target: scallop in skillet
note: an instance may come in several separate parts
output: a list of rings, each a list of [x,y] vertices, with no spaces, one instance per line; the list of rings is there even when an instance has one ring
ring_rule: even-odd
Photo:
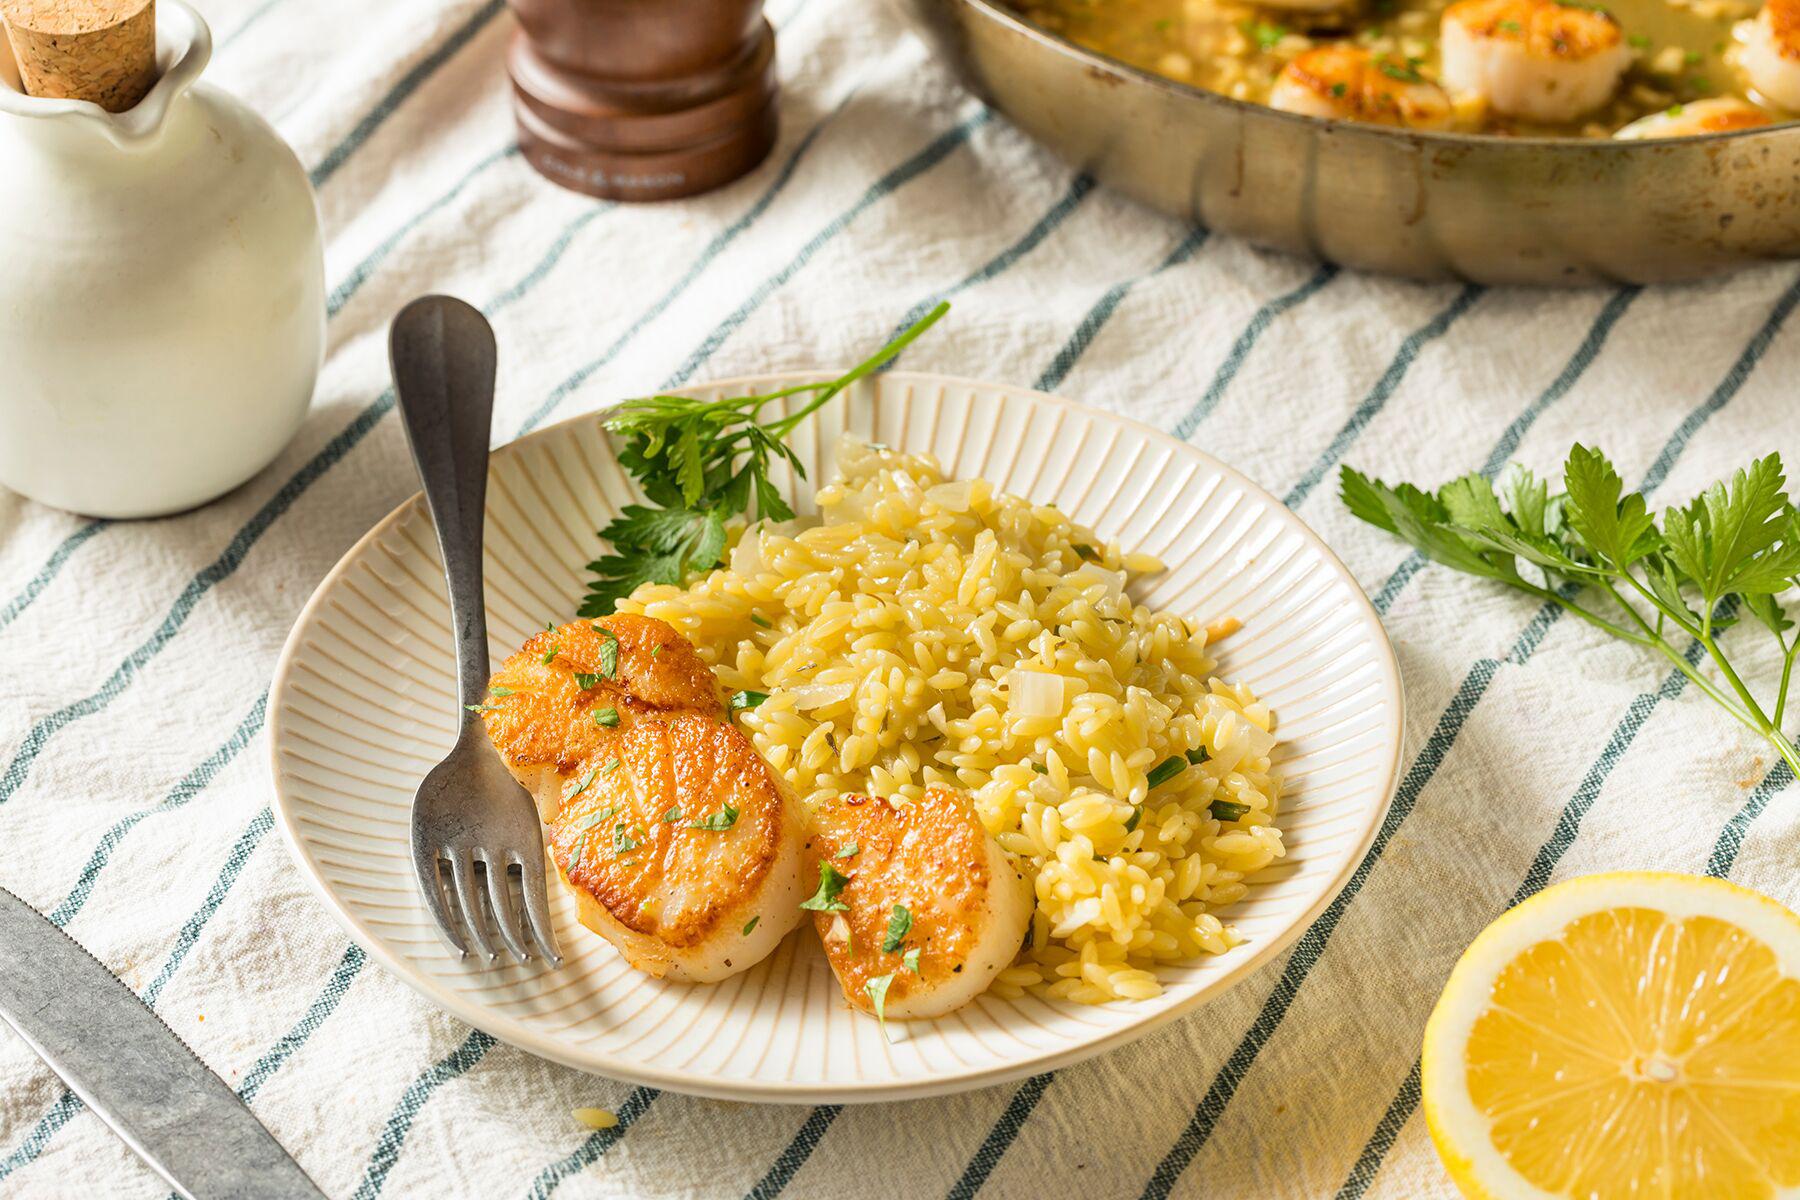
[[[933,786],[915,803],[896,803],[877,797],[846,795],[824,802],[813,813],[805,876],[818,890],[806,901],[843,994],[853,1007],[893,1019],[927,1019],[951,1012],[979,996],[1019,952],[1034,908],[1031,887],[983,827],[963,793]]]
[[[722,711],[718,687],[709,667],[675,628],[655,618],[619,614],[595,620],[570,623],[535,634],[493,676],[483,716],[489,736],[512,775],[536,797],[541,819],[550,822],[577,767],[644,716],[689,711],[715,716]]]
[[[1422,76],[1413,66],[1401,60],[1378,58],[1366,49],[1347,45],[1331,45],[1305,51],[1287,64],[1273,86],[1269,103],[1275,108],[1305,115],[1419,129],[1446,129],[1453,121],[1452,103],[1442,88]]]
[[[1741,62],[1745,73],[1756,92],[1790,112],[1800,112],[1800,0],[1766,0],[1745,36]]]
[[[1460,0],[1445,10],[1441,23],[1442,81],[1451,91],[1479,94],[1497,114],[1548,123],[1570,122],[1605,104],[1615,91],[1632,55],[1618,23],[1607,13],[1588,7],[1548,0]]]

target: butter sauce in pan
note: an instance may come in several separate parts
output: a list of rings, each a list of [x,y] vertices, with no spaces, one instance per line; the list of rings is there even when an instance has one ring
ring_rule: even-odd
[[[1503,135],[1656,138],[1748,128],[1792,119],[1800,110],[1800,0],[1651,0],[1609,0],[1593,4],[1538,0],[1168,0],[1018,0],[1026,18],[1087,48],[1196,87],[1298,113],[1409,128]]]

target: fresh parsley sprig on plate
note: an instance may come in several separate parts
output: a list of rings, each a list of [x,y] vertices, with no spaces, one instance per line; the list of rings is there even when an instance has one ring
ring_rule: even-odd
[[[624,402],[605,422],[605,427],[624,441],[617,458],[643,489],[651,504],[626,506],[601,534],[612,550],[587,566],[595,575],[580,611],[582,618],[612,614],[617,603],[644,582],[679,584],[688,573],[719,566],[727,542],[726,523],[731,517],[754,514],[757,519],[786,520],[794,513],[767,475],[772,464],[784,459],[802,479],[806,471],[783,440],[810,414],[856,382],[882,368],[949,310],[943,301],[871,357],[837,379],[711,402],[664,394]],[[808,397],[797,410],[778,420],[762,424],[757,416],[770,403],[798,395]]]
[[[1626,493],[1619,475],[1602,453],[1577,444],[1568,455],[1561,494],[1551,495],[1547,483],[1515,463],[1494,484],[1480,474],[1465,475],[1432,494],[1410,484],[1389,485],[1346,467],[1342,473],[1342,499],[1354,515],[1404,539],[1435,562],[1493,580],[1556,604],[1597,628],[1663,654],[1706,695],[1768,742],[1800,776],[1800,753],[1783,729],[1799,638],[1779,596],[1800,584],[1800,513],[1784,491],[1785,478],[1779,454],[1771,454],[1708,488],[1686,506],[1665,508],[1659,522],[1640,493]],[[1783,663],[1772,705],[1760,702],[1720,646],[1720,635],[1746,610],[1776,639]],[[1722,685],[1701,672],[1683,652],[1689,640],[1698,644],[1718,670]]]

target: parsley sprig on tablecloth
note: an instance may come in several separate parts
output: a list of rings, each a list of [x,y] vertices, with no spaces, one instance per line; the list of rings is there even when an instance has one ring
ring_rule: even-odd
[[[1576,445],[1567,457],[1561,494],[1551,495],[1547,483],[1515,463],[1495,482],[1471,473],[1431,493],[1409,484],[1389,485],[1345,467],[1341,497],[1354,515],[1400,537],[1437,562],[1553,602],[1593,626],[1664,655],[1707,696],[1768,742],[1800,776],[1800,753],[1782,730],[1800,638],[1779,597],[1800,584],[1800,513],[1784,491],[1785,478],[1779,454],[1771,454],[1708,488],[1686,506],[1665,508],[1659,520],[1640,493],[1626,493],[1618,473],[1600,451]],[[1720,635],[1746,611],[1774,636],[1783,666],[1772,705],[1759,701],[1720,645]],[[1724,683],[1715,682],[1690,662],[1683,646],[1690,639],[1704,649]]]

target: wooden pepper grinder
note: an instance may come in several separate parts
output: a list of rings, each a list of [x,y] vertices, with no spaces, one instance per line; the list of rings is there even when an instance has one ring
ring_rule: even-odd
[[[24,93],[39,98],[88,100],[115,114],[133,108],[157,81],[155,0],[0,0],[0,18],[4,23]]]
[[[553,181],[588,194],[616,200],[654,200],[688,196],[719,187],[753,169],[773,147],[777,127],[774,34],[762,13],[762,0],[510,0],[521,22],[508,55],[522,150],[530,164]]]

